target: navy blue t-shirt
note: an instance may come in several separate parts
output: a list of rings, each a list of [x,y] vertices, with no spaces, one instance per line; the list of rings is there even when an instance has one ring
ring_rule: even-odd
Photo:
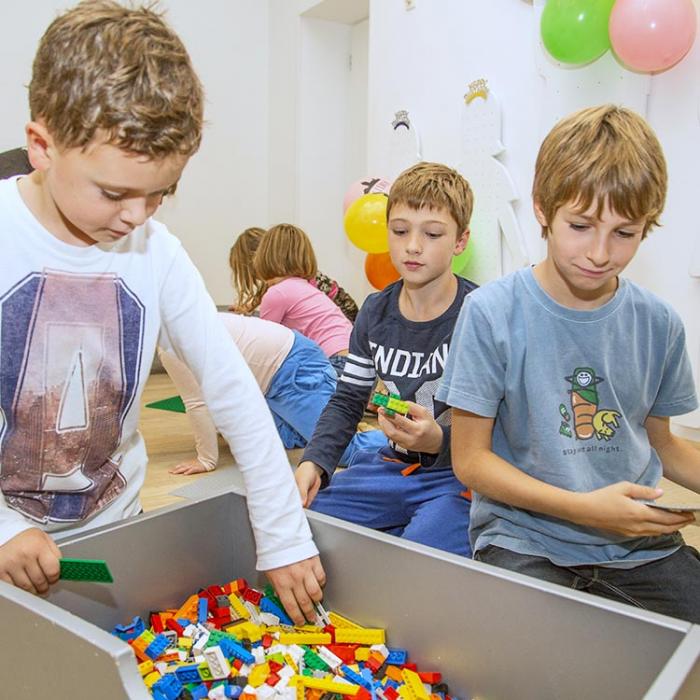
[[[458,277],[458,289],[454,301],[445,312],[433,320],[422,322],[408,320],[400,313],[398,301],[403,282],[399,281],[368,297],[359,312],[350,340],[347,362],[335,393],[324,410],[303,456],[303,460],[310,460],[322,467],[328,478],[333,473],[344,450],[352,437],[361,418],[377,377],[383,381],[388,390],[429,410],[443,429],[443,442],[439,454],[414,453],[391,444],[395,459],[432,468],[451,468],[450,433],[451,413],[446,404],[434,398],[445,366],[453,330],[465,296],[477,287],[474,283]]]

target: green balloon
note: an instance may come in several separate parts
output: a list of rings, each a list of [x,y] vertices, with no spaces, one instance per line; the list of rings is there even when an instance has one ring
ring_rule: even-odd
[[[576,64],[588,63],[598,58],[611,47],[608,30],[609,18],[615,0],[548,0],[541,17],[541,35],[545,47],[552,57],[563,63]]]

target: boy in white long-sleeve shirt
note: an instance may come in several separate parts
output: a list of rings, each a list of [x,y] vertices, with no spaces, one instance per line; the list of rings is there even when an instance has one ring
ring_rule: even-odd
[[[31,119],[26,128],[28,155],[35,172],[28,176],[0,181],[0,538],[0,578],[29,591],[43,593],[58,579],[60,551],[49,533],[75,533],[136,514],[147,461],[143,442],[137,430],[139,401],[158,339],[190,366],[219,429],[231,446],[246,483],[248,508],[256,540],[259,568],[267,573],[291,616],[298,622],[313,612],[313,601],[320,600],[324,576],[282,444],[255,380],[217,316],[202,280],[178,240],[151,218],[165,195],[172,193],[189,158],[199,148],[204,95],[184,46],[157,14],[145,8],[129,9],[109,0],[81,4],[54,20],[39,44],[29,88]]]

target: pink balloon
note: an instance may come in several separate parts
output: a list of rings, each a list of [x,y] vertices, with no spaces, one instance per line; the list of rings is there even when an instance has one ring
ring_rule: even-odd
[[[353,183],[346,192],[343,202],[343,212],[345,213],[350,205],[362,196],[368,194],[372,194],[387,193],[392,183],[385,178],[373,176],[368,176]]]
[[[697,18],[693,0],[617,0],[610,15],[609,32],[612,47],[619,59],[631,69],[643,72],[658,72],[668,69],[682,59],[692,46],[696,34]]]

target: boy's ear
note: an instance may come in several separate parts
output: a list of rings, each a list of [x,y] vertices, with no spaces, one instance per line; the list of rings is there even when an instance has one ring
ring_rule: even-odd
[[[548,224],[546,217],[541,207],[538,202],[534,202],[534,210],[535,216],[538,222],[542,227],[547,228]]]
[[[470,230],[471,229],[467,228],[457,236],[457,238],[453,255],[458,255],[462,253],[465,249],[469,239],[470,235]]]
[[[25,128],[28,158],[33,168],[38,171],[43,171],[47,170],[51,162],[51,154],[54,147],[53,140],[46,126],[40,121],[30,121]]]

